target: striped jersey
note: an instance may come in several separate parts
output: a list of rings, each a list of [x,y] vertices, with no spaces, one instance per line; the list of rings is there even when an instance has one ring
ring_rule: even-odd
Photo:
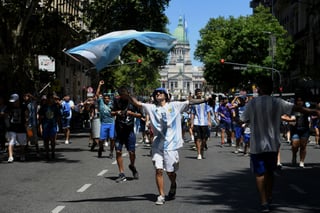
[[[193,124],[199,126],[208,126],[208,114],[209,114],[211,110],[209,105],[206,103],[202,103],[200,104],[196,104],[191,106],[191,113],[194,115],[194,119]]]
[[[189,101],[180,102],[177,101],[169,102],[162,106],[154,105],[156,104],[142,103],[143,108],[149,115],[150,119],[153,129],[154,133],[153,148],[161,150],[176,150],[182,147],[183,143],[181,123],[181,116],[183,111],[187,110],[188,104],[189,106]]]
[[[293,108],[293,104],[284,100],[283,99],[265,95],[259,96],[248,102],[245,110],[242,114],[240,119],[245,122],[249,121],[251,133],[250,140],[250,153],[255,154],[266,152],[277,152],[280,145],[280,133],[281,115],[286,114],[290,114]]]

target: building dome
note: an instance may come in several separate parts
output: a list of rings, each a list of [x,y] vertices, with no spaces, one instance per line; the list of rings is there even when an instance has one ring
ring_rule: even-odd
[[[173,35],[177,40],[177,42],[184,43],[189,43],[187,37],[186,31],[185,30],[185,26],[184,26],[182,17],[180,15],[179,20],[179,22],[177,27],[174,32]]]

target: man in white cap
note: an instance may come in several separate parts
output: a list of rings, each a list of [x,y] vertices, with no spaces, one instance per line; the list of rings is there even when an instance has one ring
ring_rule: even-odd
[[[14,161],[13,154],[13,150],[15,145],[19,144],[20,146],[20,159],[21,161],[25,161],[25,147],[27,142],[26,125],[28,121],[28,115],[29,113],[27,108],[25,105],[21,105],[20,101],[19,96],[18,94],[13,94],[10,96],[9,103],[9,125],[8,129],[7,136],[9,142],[8,147],[8,155],[9,153],[8,163],[12,163]]]
[[[189,104],[197,104],[204,103],[206,100],[199,99],[195,99],[183,101],[170,101],[170,95],[165,88],[158,88],[153,91],[154,104],[140,102],[135,98],[128,95],[130,101],[136,106],[145,110],[150,117],[150,120],[154,134],[152,145],[152,159],[155,169],[156,184],[158,188],[159,195],[157,198],[156,205],[161,205],[165,203],[164,180],[163,174],[165,170],[171,183],[170,190],[167,197],[168,200],[172,200],[175,198],[177,185],[176,182],[177,172],[179,165],[179,158],[178,149],[183,146],[181,119],[182,112],[188,109]]]

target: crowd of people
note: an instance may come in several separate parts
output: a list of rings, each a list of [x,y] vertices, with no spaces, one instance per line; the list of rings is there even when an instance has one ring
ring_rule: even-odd
[[[263,79],[259,84],[257,97],[250,96],[245,89],[241,89],[237,95],[230,97],[226,95],[205,97],[201,89],[195,89],[194,95],[183,101],[174,101],[168,91],[164,88],[156,88],[148,101],[141,101],[130,93],[126,87],[119,88],[115,96],[103,92],[104,80],[99,81],[95,95],[77,105],[72,101],[70,96],[66,95],[61,100],[57,95],[50,94],[42,96],[40,102],[28,92],[21,97],[17,94],[12,94],[7,102],[4,97],[0,97],[0,128],[1,150],[8,153],[8,162],[12,163],[17,155],[21,161],[25,161],[25,146],[34,145],[37,153],[40,157],[39,138],[43,140],[44,153],[47,160],[55,159],[55,146],[58,132],[63,131],[65,138],[65,144],[70,144],[70,128],[72,113],[75,109],[86,115],[86,120],[90,125],[89,147],[92,152],[98,145],[98,158],[102,157],[105,147],[109,146],[109,158],[113,158],[115,154],[119,172],[116,182],[127,181],[122,153],[124,148],[129,152],[129,169],[132,173],[133,179],[139,179],[139,174],[135,165],[136,155],[136,139],[137,131],[141,133],[142,141],[151,146],[150,153],[155,169],[155,179],[159,194],[156,201],[157,206],[165,203],[166,199],[170,200],[175,198],[177,186],[177,171],[179,167],[179,150],[187,139],[186,135],[190,133],[190,139],[194,144],[197,160],[205,160],[205,152],[208,148],[207,141],[213,132],[220,139],[219,146],[233,146],[235,154],[241,153],[245,156],[250,156],[251,168],[256,178],[256,185],[260,195],[262,212],[269,212],[272,199],[273,175],[275,169],[281,167],[280,148],[280,140],[281,134],[292,146],[292,164],[297,165],[297,155],[299,151],[299,166],[303,169],[306,156],[306,147],[310,137],[310,129],[315,131],[315,148],[319,148],[320,102],[314,107],[310,107],[302,97],[297,95],[293,103],[282,99],[271,96],[273,86],[272,81]],[[170,188],[167,198],[164,191],[164,171],[170,180]],[[139,127],[135,127],[138,120]]]

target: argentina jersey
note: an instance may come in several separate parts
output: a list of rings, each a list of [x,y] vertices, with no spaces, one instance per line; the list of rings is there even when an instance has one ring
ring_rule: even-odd
[[[167,103],[163,106],[158,106],[151,104],[142,104],[143,108],[146,109],[147,113],[149,114],[154,133],[154,139],[153,144],[154,148],[157,148],[163,150],[176,150],[183,146],[182,132],[181,123],[181,114],[184,109],[188,106],[188,101],[183,102],[171,102]]]

